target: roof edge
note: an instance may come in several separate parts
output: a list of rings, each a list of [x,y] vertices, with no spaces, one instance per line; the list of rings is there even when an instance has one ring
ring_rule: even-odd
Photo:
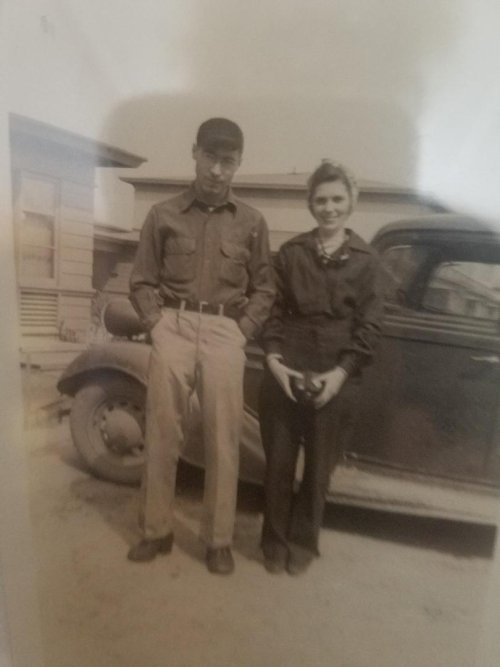
[[[103,142],[93,140],[73,132],[18,114],[10,112],[9,117],[9,126],[11,135],[32,137],[66,149],[79,152],[94,158],[97,166],[105,167],[136,168],[148,160],[143,157]]]
[[[424,194],[407,187],[381,184],[367,184],[362,181],[359,184],[360,193],[367,195],[380,195],[395,196],[407,198],[413,198],[427,201],[432,204],[437,205],[439,204],[429,195]],[[292,183],[274,182],[260,183],[253,181],[245,181],[244,176],[240,179],[235,179],[232,183],[232,187],[236,189],[270,191],[307,192],[307,183]],[[192,177],[162,177],[132,176],[122,176],[121,180],[136,187],[137,186],[166,187],[164,186],[187,186],[193,181]]]

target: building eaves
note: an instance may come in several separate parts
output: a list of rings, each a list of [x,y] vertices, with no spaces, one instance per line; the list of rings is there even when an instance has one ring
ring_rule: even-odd
[[[126,230],[97,223],[94,226],[94,239],[101,239],[109,241],[115,241],[124,244],[131,244],[136,245],[139,240],[139,230]]]
[[[14,141],[18,138],[22,137],[33,140],[42,145],[50,145],[65,150],[69,150],[86,156],[94,161],[96,167],[107,167],[136,168],[145,162],[146,158],[137,155],[103,142],[93,140],[49,124],[14,113],[9,113],[9,121],[11,137]]]
[[[305,193],[307,189],[307,180],[309,173],[294,173],[292,174],[260,174],[242,175],[234,179],[233,184],[234,189],[247,190],[274,191]],[[384,196],[415,200],[423,200],[430,201],[430,198],[408,187],[367,180],[360,180],[359,184],[360,194],[367,195]],[[134,177],[125,176],[120,179],[134,187],[145,188],[161,188],[171,186],[187,186],[193,181],[192,177]]]

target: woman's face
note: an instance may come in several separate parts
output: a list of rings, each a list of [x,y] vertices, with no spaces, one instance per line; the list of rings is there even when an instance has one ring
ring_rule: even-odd
[[[318,185],[310,201],[310,209],[319,226],[327,231],[334,232],[344,228],[345,223],[349,216],[351,211],[351,200],[349,192],[345,184],[339,180],[331,182],[325,182]]]

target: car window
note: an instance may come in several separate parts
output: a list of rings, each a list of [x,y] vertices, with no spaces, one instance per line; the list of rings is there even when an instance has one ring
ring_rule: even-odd
[[[437,265],[431,275],[422,299],[422,308],[428,311],[480,320],[500,321],[500,263],[493,263],[466,261],[446,261]]]
[[[381,254],[382,265],[385,270],[384,293],[386,304],[393,307],[410,306],[410,292],[417,279],[417,275],[430,253],[430,248],[423,245],[397,245],[385,249]]]

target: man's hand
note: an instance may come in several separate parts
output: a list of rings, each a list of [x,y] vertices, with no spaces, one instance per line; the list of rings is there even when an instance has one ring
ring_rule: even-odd
[[[342,387],[348,375],[346,371],[342,368],[337,366],[332,370],[315,376],[314,381],[315,385],[321,383],[323,386],[321,390],[313,400],[313,404],[316,409],[320,409],[336,396]]]
[[[297,402],[294,396],[291,388],[290,379],[293,377],[302,378],[302,373],[289,368],[283,364],[280,356],[276,354],[267,354],[266,361],[269,369],[276,380],[290,400]]]

